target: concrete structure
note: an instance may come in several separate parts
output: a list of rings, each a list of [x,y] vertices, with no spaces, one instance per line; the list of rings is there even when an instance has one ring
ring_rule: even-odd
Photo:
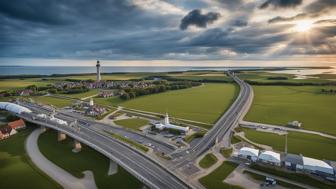
[[[288,169],[295,171],[302,171],[303,169],[303,160],[302,156],[294,154],[285,154],[283,158],[283,165]]]
[[[62,141],[66,139],[66,134],[59,131],[58,132],[58,141]]]
[[[96,80],[98,83],[101,79],[101,75],[100,64],[99,60],[97,60],[96,69],[97,67],[97,73]]]
[[[80,152],[82,148],[82,147],[80,142],[76,140],[74,140],[74,149],[71,151],[76,152]]]
[[[13,103],[5,102],[0,102],[0,109],[3,109],[16,114],[21,114],[22,112],[31,113],[31,110],[27,108]]]
[[[334,171],[333,167],[332,167],[324,161],[307,157],[302,157],[303,159],[303,169],[308,172],[309,172],[323,176],[333,175],[335,174]]]
[[[262,162],[274,165],[279,166],[281,165],[281,161],[280,154],[272,151],[265,151],[263,152],[259,155],[258,160]]]
[[[185,133],[187,133],[189,131],[189,127],[183,127],[171,124],[169,120],[169,116],[167,112],[166,115],[164,119],[163,123],[159,122],[154,124],[156,129],[162,130],[165,129],[172,129],[184,132]]]
[[[257,161],[259,154],[259,150],[257,149],[246,147],[244,147],[240,149],[238,155],[238,157],[244,158],[250,160],[255,161],[253,162]]]

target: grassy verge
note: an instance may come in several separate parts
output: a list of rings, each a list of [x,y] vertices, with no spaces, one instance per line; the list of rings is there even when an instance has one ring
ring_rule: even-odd
[[[48,105],[52,105],[58,108],[61,108],[66,106],[70,106],[72,104],[72,100],[59,98],[48,96],[40,96],[36,97],[31,97],[33,100],[39,103]]]
[[[235,144],[241,142],[241,139],[238,137],[234,135],[231,137],[231,144]]]
[[[306,184],[317,188],[329,189],[333,189],[336,187],[335,183],[334,185],[330,184],[327,184],[322,181],[317,180],[310,177],[306,175],[297,173],[291,173],[283,171],[279,169],[264,167],[257,165],[252,165],[251,168],[256,170],[264,172],[272,175],[277,176],[291,180]]]
[[[54,163],[67,171],[76,177],[81,178],[84,176],[82,172],[88,170],[93,172],[97,187],[101,189],[114,188],[135,188],[133,189],[141,188],[142,184],[134,177],[120,167],[118,167],[118,173],[114,175],[109,176],[107,175],[109,167],[110,160],[103,155],[87,146],[82,144],[82,151],[78,153],[74,153],[71,151],[73,147],[73,141],[69,138],[61,142],[57,142],[57,133],[51,130],[42,134],[39,139],[38,142],[39,147],[44,156]],[[36,188],[42,188],[41,186]]]
[[[221,148],[221,150],[220,151],[223,156],[223,157],[228,158],[231,156],[232,152],[232,150],[234,149],[230,148],[225,149],[227,148]]]
[[[266,177],[262,175],[257,174],[246,170],[246,171],[243,172],[243,174],[245,174],[256,180],[263,181],[265,181]],[[292,189],[304,189],[302,188],[297,186],[289,183],[277,180],[277,184],[284,187]]]
[[[21,131],[17,134],[7,139],[0,141],[0,177],[3,178],[0,183],[0,188],[12,188],[19,189],[36,188],[55,189],[62,187],[59,185],[35,166],[31,161],[27,155],[25,151],[25,141],[28,136],[31,132],[32,128],[28,128]]]
[[[215,164],[218,160],[216,156],[214,154],[210,153],[205,156],[203,158],[199,163],[200,167],[204,168],[205,169],[210,167]]]
[[[107,132],[109,134],[114,138],[115,138],[126,143],[127,143],[137,149],[142,151],[147,152],[149,149],[141,144],[138,143],[134,141],[119,135],[113,133]]]
[[[336,116],[334,116],[336,100],[335,95],[328,95],[319,93],[323,89],[336,89],[335,85],[334,87],[317,86],[299,86],[294,87],[286,86],[253,86],[255,96],[251,108],[245,118],[245,120],[286,126],[289,121],[297,120],[302,122],[302,127],[305,129],[318,131],[334,135],[336,135],[336,129],[335,125],[336,120]]]
[[[222,165],[212,172],[199,180],[202,185],[208,189],[221,189],[225,188],[236,189],[242,189],[241,187],[228,184],[222,181],[239,165],[234,163],[225,161],[225,162],[222,163]]]
[[[118,125],[131,129],[136,130],[140,130],[138,129],[148,124],[149,122],[149,121],[145,119],[136,118],[132,118],[130,119],[126,119],[114,121],[114,123],[116,123]]]
[[[206,133],[206,131],[200,131],[195,133],[194,133],[185,137],[184,140],[189,143],[194,139],[196,138],[200,138],[204,136]]]
[[[336,160],[336,150],[335,148],[336,144],[336,140],[330,139],[316,135],[294,132],[289,132],[287,140],[288,144],[288,153],[302,154],[306,156],[321,159]],[[278,151],[284,151],[285,147],[285,136],[271,133],[261,132],[251,129],[243,128],[246,138],[254,142],[267,145],[272,146],[272,148]]]

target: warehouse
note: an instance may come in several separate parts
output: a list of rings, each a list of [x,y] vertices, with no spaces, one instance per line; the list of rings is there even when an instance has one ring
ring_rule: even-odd
[[[238,157],[244,158],[247,159],[254,161],[256,161],[258,159],[259,151],[260,150],[252,148],[244,147],[240,149],[239,152]]]
[[[320,160],[307,157],[303,157],[303,166],[304,170],[312,173],[317,174],[321,176],[327,176],[334,175],[334,169],[330,165],[325,162]]]
[[[273,165],[280,166],[281,164],[280,154],[272,151],[265,151],[263,152],[259,155],[259,156],[258,160],[265,163],[268,163]]]
[[[283,163],[286,168],[294,171],[299,171],[303,170],[303,160],[302,156],[294,154],[286,154],[283,159]]]
[[[30,113],[31,113],[31,109],[30,111],[29,109],[19,105],[13,103],[5,102],[0,102],[0,109],[3,109],[13,113],[20,114],[23,112]]]

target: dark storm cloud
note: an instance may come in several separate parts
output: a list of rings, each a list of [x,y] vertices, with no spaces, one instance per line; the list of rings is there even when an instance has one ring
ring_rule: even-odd
[[[269,20],[268,19],[268,23],[272,23],[287,22],[292,21],[305,19],[310,18],[315,18],[321,15],[317,14],[311,14],[305,13],[301,13],[294,16],[290,17],[284,17],[278,16],[273,18]]]
[[[308,5],[305,9],[307,12],[312,13],[323,13],[324,11],[328,11],[336,8],[336,0],[317,0]]]
[[[192,25],[203,28],[206,28],[208,24],[212,23],[220,17],[220,14],[215,12],[209,12],[205,14],[202,14],[201,10],[197,9],[195,9],[188,13],[181,21],[180,25],[180,29],[183,30],[187,29],[190,25]]]
[[[302,4],[302,0],[267,0],[262,4],[261,4],[259,8],[264,9],[269,7],[272,6],[276,8],[290,8],[295,7],[301,4]]]

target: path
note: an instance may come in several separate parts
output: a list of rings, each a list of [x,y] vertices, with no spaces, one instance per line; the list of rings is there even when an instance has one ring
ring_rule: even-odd
[[[94,180],[94,177],[91,171],[84,171],[84,177],[81,179],[79,179],[67,172],[50,161],[45,157],[43,155],[40,151],[37,144],[39,135],[44,132],[43,131],[42,129],[36,129],[31,133],[27,139],[25,146],[28,155],[34,164],[40,169],[57,182],[65,189],[97,189],[97,187]]]
[[[261,127],[274,128],[288,131],[299,132],[309,134],[313,134],[328,138],[336,140],[336,136],[331,135],[324,133],[320,133],[322,132],[308,130],[302,129],[292,128],[283,126],[275,125],[260,123],[244,121],[242,121],[239,123],[243,126],[252,127]]]

